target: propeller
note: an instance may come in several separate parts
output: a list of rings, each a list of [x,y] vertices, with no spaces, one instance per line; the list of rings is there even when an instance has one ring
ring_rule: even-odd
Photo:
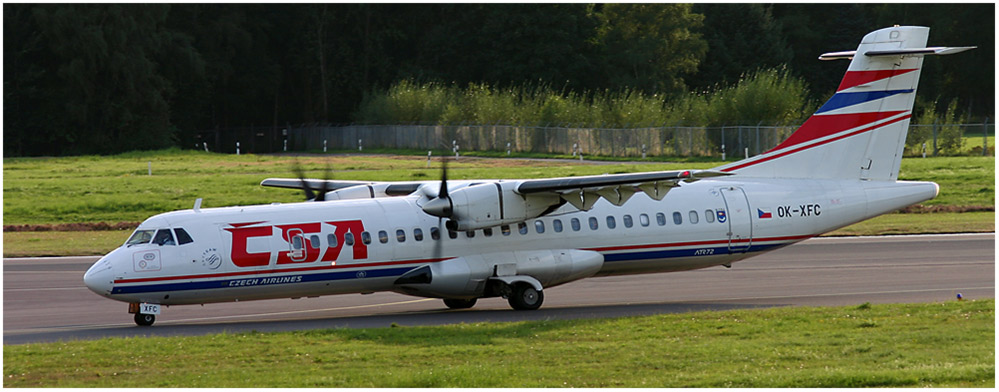
[[[437,216],[438,220],[437,230],[438,238],[434,248],[433,259],[438,260],[442,258],[442,247],[446,228],[444,224],[444,218],[450,218],[452,215],[453,207],[451,199],[448,192],[447,179],[447,158],[442,158],[440,187],[436,196],[423,206],[423,210],[430,215]]]
[[[425,212],[431,215],[436,216],[442,219],[452,217],[453,213],[453,204],[448,192],[447,181],[447,160],[445,157],[442,161],[442,168],[440,186],[437,196],[429,201],[422,207]]]
[[[318,201],[320,202],[325,201],[326,194],[329,190],[329,186],[328,181],[331,177],[332,170],[330,165],[327,161],[325,168],[323,178],[320,189],[318,190],[318,194],[313,190],[309,182],[305,178],[303,170],[297,159],[292,169],[299,179],[307,201]]]

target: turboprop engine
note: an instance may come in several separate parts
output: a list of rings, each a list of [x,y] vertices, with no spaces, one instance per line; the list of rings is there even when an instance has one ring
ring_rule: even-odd
[[[604,258],[599,252],[571,249],[554,250],[512,251],[471,255],[450,259],[416,268],[408,272],[395,281],[397,291],[405,294],[436,298],[467,298],[492,297],[505,295],[504,291],[519,284],[527,284],[539,292],[545,287],[550,287],[592,276],[598,272],[603,264]]]
[[[423,205],[423,210],[430,215],[450,219],[447,223],[449,229],[456,231],[468,231],[516,223],[540,216],[564,203],[558,195],[548,194],[519,194],[514,191],[519,182],[490,182],[488,183],[476,184],[455,190],[443,197],[434,198]]]

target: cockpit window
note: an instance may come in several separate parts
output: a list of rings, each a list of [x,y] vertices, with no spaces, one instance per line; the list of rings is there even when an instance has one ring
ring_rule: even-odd
[[[178,245],[182,245],[193,242],[193,240],[189,234],[185,230],[181,228],[175,228],[174,230],[178,244]]]
[[[153,236],[154,230],[136,230],[126,243],[126,246],[136,245],[149,243]]]
[[[160,246],[167,245],[175,245],[174,237],[170,229],[159,229],[153,239],[153,243]]]

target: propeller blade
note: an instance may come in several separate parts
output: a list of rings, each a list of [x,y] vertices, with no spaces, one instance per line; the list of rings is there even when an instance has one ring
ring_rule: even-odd
[[[316,194],[311,188],[309,184],[305,179],[304,173],[300,164],[297,160],[296,160],[293,166],[293,171],[299,179],[306,197],[306,200],[312,200],[316,198]]]
[[[328,191],[329,186],[328,182],[332,177],[332,171],[331,166],[327,160],[325,168],[323,177],[324,181],[314,201],[318,201],[321,202],[326,200],[325,198]]]
[[[423,211],[428,214],[442,218],[448,218],[452,216],[453,206],[451,198],[449,197],[447,183],[447,159],[445,158],[442,162],[442,168],[440,186],[437,196],[430,200],[422,206]]]
[[[440,197],[449,198],[448,194],[447,183],[447,165],[448,159],[443,157],[442,162],[442,170],[440,188],[438,195]]]

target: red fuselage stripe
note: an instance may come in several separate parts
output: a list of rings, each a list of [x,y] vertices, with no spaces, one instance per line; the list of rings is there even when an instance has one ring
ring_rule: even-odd
[[[252,275],[259,275],[281,273],[290,273],[352,268],[376,267],[396,265],[430,263],[442,261],[450,258],[441,258],[439,259],[423,259],[362,263],[338,265],[331,265],[307,267],[280,269],[273,268],[265,270],[258,270],[208,274],[142,278],[116,280],[114,284],[123,284],[149,282],[213,278]],[[681,247],[726,244],[730,242],[729,240],[713,240],[711,241],[687,242],[663,244],[650,244],[583,249],[600,252],[639,249]],[[811,238],[812,235],[791,236],[751,239],[743,239],[731,241],[740,243],[751,242],[796,241]]]
[[[724,172],[729,172],[761,163],[791,154],[833,142],[842,139],[871,131],[878,128],[890,125],[897,122],[911,118],[911,113],[904,116],[879,124],[833,138],[814,144],[789,150],[779,153],[754,161],[723,169]]]

